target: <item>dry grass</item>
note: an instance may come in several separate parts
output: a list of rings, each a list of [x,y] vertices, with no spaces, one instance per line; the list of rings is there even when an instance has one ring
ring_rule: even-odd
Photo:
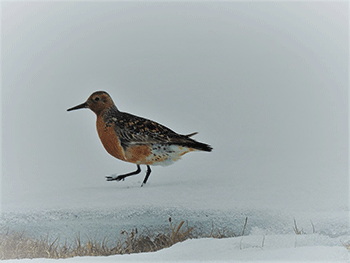
[[[98,241],[88,238],[86,242],[82,243],[80,234],[76,234],[74,241],[69,243],[66,242],[62,243],[59,238],[51,239],[48,235],[40,238],[34,238],[29,236],[25,233],[12,232],[8,229],[4,228],[0,229],[0,260],[9,259],[34,258],[68,258],[78,256],[106,256],[120,254],[125,254],[156,251],[173,245],[188,239],[204,237],[221,238],[244,236],[248,218],[246,218],[241,233],[237,235],[226,228],[220,229],[212,225],[210,233],[203,233],[200,229],[191,227],[183,221],[177,224],[172,223],[171,217],[169,220],[169,225],[164,229],[157,231],[151,231],[146,229],[140,233],[136,228],[129,231],[121,231],[119,239],[115,242],[111,242],[106,237],[102,241]],[[303,230],[298,228],[295,218],[293,230],[297,235],[304,234]],[[343,245],[350,251],[350,242]],[[316,233],[312,221],[313,232]]]
[[[77,234],[73,243],[68,244],[67,241],[62,244],[58,237],[51,240],[49,236],[38,238],[34,238],[29,236],[25,233],[12,232],[7,229],[0,230],[0,259],[40,258],[66,258],[78,256],[105,256],[119,254],[125,254],[156,251],[173,245],[191,238],[208,237],[223,238],[236,236],[234,233],[225,229],[214,229],[214,226],[209,234],[195,233],[194,228],[186,225],[184,220],[177,224],[173,224],[170,217],[168,227],[160,231],[151,231],[147,230],[140,234],[136,228],[128,232],[122,231],[117,241],[112,243],[106,237],[101,241],[89,239],[83,244],[79,234]],[[246,225],[246,221],[243,230],[243,234]]]
[[[293,228],[294,232],[298,235],[304,234],[304,233],[303,229],[299,229],[297,225],[296,219],[294,217],[294,227]]]
[[[348,243],[343,244],[346,249],[350,251],[350,241],[346,242]]]

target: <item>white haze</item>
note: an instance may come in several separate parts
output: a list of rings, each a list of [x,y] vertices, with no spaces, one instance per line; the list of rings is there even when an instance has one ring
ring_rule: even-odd
[[[326,236],[339,237],[348,235],[349,189],[348,91],[349,77],[349,15],[348,2],[177,2],[1,2],[2,16],[1,36],[2,98],[2,170],[1,201],[4,221],[12,227],[37,232],[53,229],[53,233],[72,232],[92,226],[90,235],[107,233],[111,223],[116,229],[166,224],[168,216],[209,227],[212,221],[241,229],[245,216],[249,217],[248,234],[256,228],[268,234],[293,234],[293,218],[297,218],[303,228],[312,233],[310,219],[318,232]],[[190,153],[169,167],[154,167],[147,186],[140,188],[144,173],[121,182],[106,182],[105,175],[133,171],[137,166],[115,159],[106,153],[98,138],[95,126],[95,115],[89,110],[66,112],[68,108],[84,102],[95,90],[105,90],[111,95],[119,109],[154,120],[182,134],[198,131],[195,139],[209,144],[215,149],[210,153]]]

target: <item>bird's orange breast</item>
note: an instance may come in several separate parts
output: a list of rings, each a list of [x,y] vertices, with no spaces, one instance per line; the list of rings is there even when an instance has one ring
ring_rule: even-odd
[[[103,145],[107,152],[116,158],[126,161],[124,151],[120,143],[120,141],[114,130],[114,127],[111,125],[107,126],[104,121],[102,117],[97,117],[97,123],[96,121],[97,131],[100,139]]]
[[[149,145],[129,145],[125,150],[121,145],[120,140],[115,132],[113,125],[106,125],[102,117],[98,117],[96,121],[98,134],[101,141],[103,145],[107,152],[116,158],[125,161],[138,164],[150,164],[153,162],[146,159],[151,155],[151,150]]]

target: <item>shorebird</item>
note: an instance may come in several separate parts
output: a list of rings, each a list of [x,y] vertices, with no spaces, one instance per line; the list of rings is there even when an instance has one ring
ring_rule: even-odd
[[[193,140],[190,137],[198,133],[196,132],[186,135],[181,135],[166,127],[156,122],[124,112],[120,112],[107,92],[103,91],[96,91],[85,102],[67,110],[70,111],[84,108],[88,108],[94,112],[97,116],[96,125],[99,137],[103,145],[107,152],[116,158],[128,162],[133,163],[137,165],[137,170],[126,174],[118,175],[106,176],[107,181],[120,181],[129,176],[135,175],[141,172],[140,165],[147,165],[146,175],[141,186],[145,185],[151,173],[150,165],[158,165],[167,166],[180,159],[182,155],[192,151],[204,151],[209,152],[213,149],[210,145]]]

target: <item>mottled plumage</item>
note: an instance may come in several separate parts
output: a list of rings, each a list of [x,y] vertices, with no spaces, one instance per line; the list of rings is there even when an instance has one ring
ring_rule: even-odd
[[[103,91],[99,91],[92,94],[85,103],[79,105],[67,110],[69,111],[84,108],[88,108],[95,112],[97,119],[96,123],[98,134],[103,145],[109,154],[117,158],[137,165],[137,171],[126,174],[117,176],[108,176],[106,180],[110,181],[115,180],[119,181],[130,175],[138,174],[140,171],[140,164],[147,165],[147,172],[143,183],[144,185],[147,181],[151,171],[149,165],[168,165],[179,159],[183,155],[188,152],[197,150],[210,152],[213,149],[208,145],[189,138],[197,133],[181,135],[162,125],[153,121],[127,113],[119,111],[108,94]]]

